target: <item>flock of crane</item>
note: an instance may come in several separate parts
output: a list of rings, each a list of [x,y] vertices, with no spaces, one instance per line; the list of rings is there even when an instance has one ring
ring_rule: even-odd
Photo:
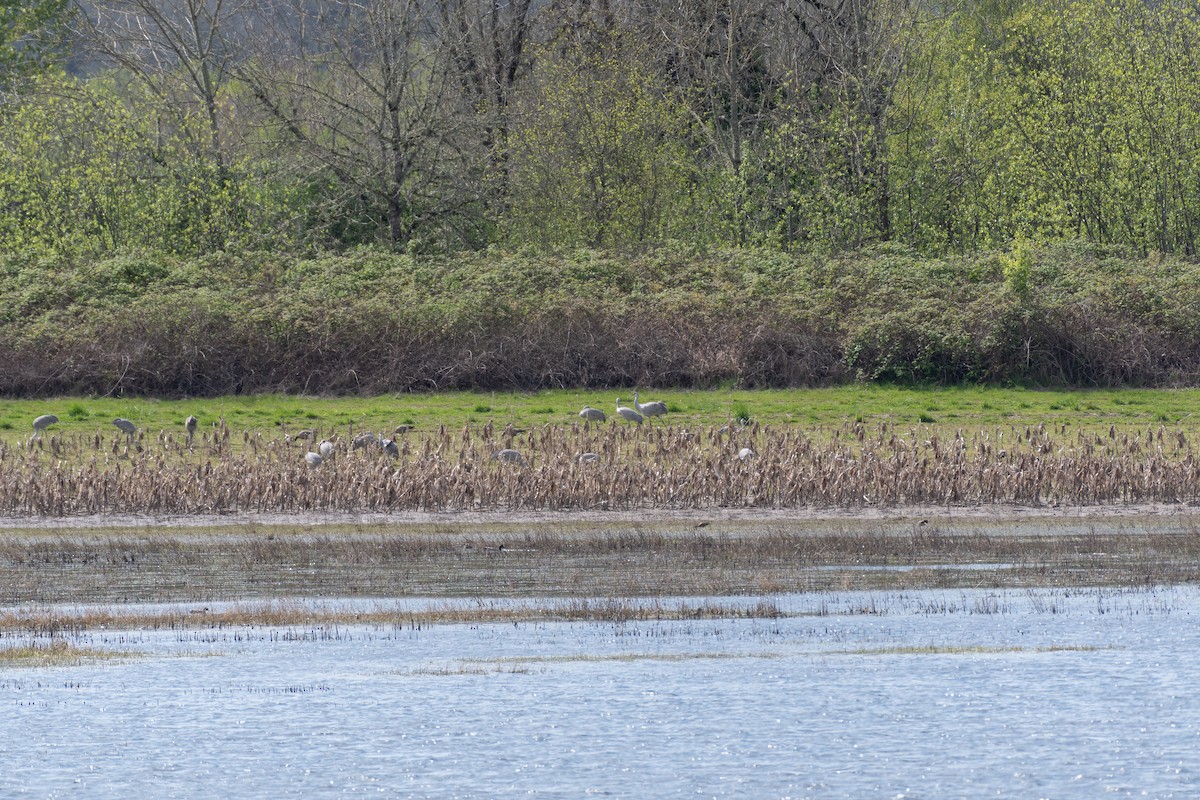
[[[616,398],[616,414],[630,423],[641,424],[647,419],[666,415],[668,411],[667,403],[660,401],[640,402],[639,393],[635,390],[633,396],[633,407],[623,406],[620,397]],[[380,433],[364,433],[354,438],[351,446],[355,449],[378,447],[381,451],[394,458],[399,457],[399,448],[394,438],[388,439]],[[335,450],[334,443],[326,439],[318,445],[315,451],[305,452],[304,459],[311,467],[316,468],[332,457]],[[501,462],[527,466],[526,459],[517,449],[507,448],[495,452],[492,457]],[[33,422],[34,433],[31,440],[40,437],[47,428],[59,422],[59,418],[53,414],[45,414],[37,417]],[[578,414],[586,422],[600,423],[607,421],[607,416],[602,410],[586,405]],[[128,419],[117,417],[112,423],[132,441],[137,432],[137,425]],[[195,416],[188,416],[184,424],[190,444],[193,440],[199,423]],[[582,453],[576,459],[581,463],[594,463],[600,459],[596,453]],[[314,432],[306,430],[298,433],[295,438],[301,440],[311,438]],[[408,424],[396,427],[395,434],[405,433],[412,428]],[[743,460],[755,454],[747,448],[737,454]]]
[[[33,422],[33,439],[39,438],[47,428],[58,423],[60,418],[53,414],[46,414],[38,416]],[[128,419],[119,417],[113,420],[112,424],[125,434],[132,441],[138,430],[136,424]],[[189,443],[193,439],[198,426],[198,419],[193,415],[189,415],[184,423],[188,436]]]
[[[666,403],[659,401],[653,401],[643,404],[639,402],[638,390],[634,390],[633,408],[621,405],[621,398],[616,398],[616,413],[624,419],[632,423],[640,424],[647,419],[667,414],[668,410]],[[596,422],[603,422],[607,420],[607,416],[603,411],[586,405],[579,413],[579,416],[587,421]]]

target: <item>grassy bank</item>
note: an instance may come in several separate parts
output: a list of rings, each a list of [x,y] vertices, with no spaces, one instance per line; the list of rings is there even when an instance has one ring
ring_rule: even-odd
[[[8,255],[0,260],[0,348],[7,356],[0,394],[12,397],[69,395],[199,397],[245,394],[371,395],[457,389],[484,391],[593,390],[619,386],[777,388],[867,382],[1068,386],[1170,386],[1195,384],[1200,372],[1200,269],[1191,261],[1082,245],[1053,246],[931,259],[891,246],[834,257],[756,251],[696,252],[660,250],[633,255],[588,251],[552,256],[497,252],[418,258],[366,249],[336,256],[301,257],[259,252],[221,254],[191,261],[137,253],[94,263]]]
[[[32,434],[32,420],[43,414],[55,414],[60,420],[50,431],[62,434],[112,434],[114,417],[131,419],[147,434],[181,434],[185,417],[195,415],[203,432],[223,423],[238,434],[244,431],[269,437],[306,429],[345,436],[364,431],[390,432],[399,425],[409,425],[419,432],[432,432],[441,427],[456,431],[466,425],[530,426],[578,424],[578,413],[586,404],[602,410],[614,420],[616,398],[631,407],[633,387],[602,389],[566,389],[529,392],[471,391],[340,397],[269,395],[237,395],[177,400],[146,398],[84,397],[50,397],[26,400],[0,398],[0,441],[23,442]],[[1200,422],[1200,389],[1056,389],[996,388],[975,386],[915,387],[879,384],[789,390],[713,389],[641,389],[641,401],[662,400],[670,409],[663,421],[675,426],[723,425],[739,418],[764,425],[835,426],[857,422],[954,430],[1047,424],[1072,428],[1135,429],[1161,425],[1186,427]]]

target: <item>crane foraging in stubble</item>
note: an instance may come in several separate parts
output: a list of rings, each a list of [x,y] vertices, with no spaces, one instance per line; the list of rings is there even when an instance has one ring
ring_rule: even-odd
[[[59,418],[53,414],[45,414],[37,417],[33,422],[33,427],[34,431],[33,438],[38,438],[46,428],[59,422]]]
[[[132,442],[133,438],[137,431],[136,425],[130,420],[123,418],[115,418],[112,424],[127,435],[130,442]]]
[[[509,448],[498,451],[493,454],[492,458],[503,463],[509,463],[518,464],[522,466],[528,466],[525,458],[519,451]]]
[[[619,396],[616,400],[616,413],[623,418],[630,422],[641,424],[644,418],[638,411],[628,407],[622,406]]]
[[[580,417],[589,422],[604,422],[607,418],[604,412],[600,410],[586,405],[579,413]]]

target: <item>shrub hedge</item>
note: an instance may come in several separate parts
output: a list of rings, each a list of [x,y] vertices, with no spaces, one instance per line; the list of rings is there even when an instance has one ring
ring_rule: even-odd
[[[0,259],[0,352],[5,353],[0,392],[8,396],[109,393],[172,397],[268,392],[335,394],[457,389],[529,390],[548,387],[667,386],[797,387],[858,381],[1023,383],[1060,386],[1193,385],[1200,374],[1200,268],[1192,261],[1076,243],[1034,247],[1024,243],[1019,282],[1008,252],[929,258],[892,245],[837,256],[787,255],[774,251],[692,252],[664,249],[635,254],[583,251],[553,256],[498,251],[423,258],[369,249],[339,255],[291,256],[265,252],[223,253],[186,261],[137,252],[88,264],[12,255]]]

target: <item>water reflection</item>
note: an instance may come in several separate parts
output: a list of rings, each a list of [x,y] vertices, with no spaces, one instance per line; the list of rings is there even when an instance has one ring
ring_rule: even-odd
[[[1200,591],[1186,586],[1142,590],[927,591],[791,595],[770,598],[790,616],[773,619],[435,625],[430,627],[330,625],[85,633],[78,643],[144,654],[118,663],[0,671],[0,796],[161,797],[461,797],[534,796],[902,798],[1200,796],[1200,693],[1190,669],[1200,653]]]

